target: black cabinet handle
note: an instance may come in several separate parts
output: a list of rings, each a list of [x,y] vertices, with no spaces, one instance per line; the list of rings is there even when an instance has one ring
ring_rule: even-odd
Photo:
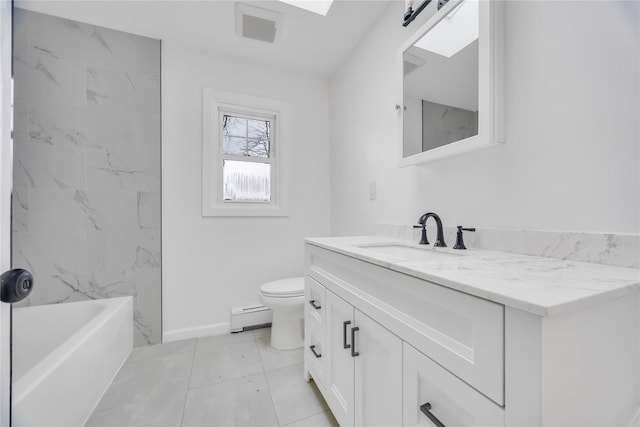
[[[343,324],[343,347],[344,349],[348,349],[351,348],[351,345],[347,344],[347,326],[351,324],[351,321],[344,321]]]
[[[317,347],[314,345],[312,345],[309,347],[311,351],[316,358],[320,358],[322,356],[319,352],[318,354],[315,349]]]
[[[359,331],[359,327],[353,327],[351,330],[351,356],[354,357],[355,357],[359,356],[359,352],[356,352],[355,349],[355,332]]]
[[[312,307],[316,309],[316,310],[321,309],[321,306],[315,304],[315,300],[310,300],[309,303]]]
[[[431,404],[428,402],[420,406],[420,409],[429,419],[436,427],[445,427],[445,425],[434,415],[430,412],[431,408]]]

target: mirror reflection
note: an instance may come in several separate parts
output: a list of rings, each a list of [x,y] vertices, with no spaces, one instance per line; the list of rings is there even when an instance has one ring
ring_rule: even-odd
[[[478,76],[479,64],[479,2],[475,0],[465,0],[452,10],[403,53],[403,89],[404,99],[403,130],[403,156],[406,157],[469,138],[478,134],[479,94]]]

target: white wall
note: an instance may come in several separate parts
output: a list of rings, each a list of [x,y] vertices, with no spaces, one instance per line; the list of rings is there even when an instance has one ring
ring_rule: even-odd
[[[639,44],[640,3],[601,1],[506,1],[506,144],[415,167],[396,169],[396,104],[401,104],[396,88],[396,50],[435,10],[435,1],[406,29],[400,26],[403,2],[393,2],[330,81],[331,115],[331,224],[333,234],[371,234],[376,223],[413,224],[423,212],[432,210],[439,213],[446,225],[569,231],[640,233],[640,126]],[[369,201],[368,190],[370,181],[377,181],[377,200]]]
[[[329,106],[328,81],[197,51],[165,40],[162,46],[163,162],[163,336],[169,340],[227,330],[231,307],[258,303],[257,293],[260,285],[270,280],[303,274],[303,237],[329,234]],[[202,96],[204,86],[284,101],[290,104],[292,127],[287,147],[292,161],[288,218],[230,218],[201,216]]]

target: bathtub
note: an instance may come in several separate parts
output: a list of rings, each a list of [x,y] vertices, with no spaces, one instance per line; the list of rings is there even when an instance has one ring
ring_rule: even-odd
[[[19,308],[13,309],[13,367],[12,414],[13,426],[83,426],[120,368],[131,352],[133,343],[133,309],[132,296],[107,299]]]

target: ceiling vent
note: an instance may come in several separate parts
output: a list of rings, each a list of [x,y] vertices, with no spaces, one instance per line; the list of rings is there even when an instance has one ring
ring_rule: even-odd
[[[236,6],[236,34],[239,36],[269,43],[277,43],[279,36],[281,25],[281,16],[279,13],[239,3]]]

